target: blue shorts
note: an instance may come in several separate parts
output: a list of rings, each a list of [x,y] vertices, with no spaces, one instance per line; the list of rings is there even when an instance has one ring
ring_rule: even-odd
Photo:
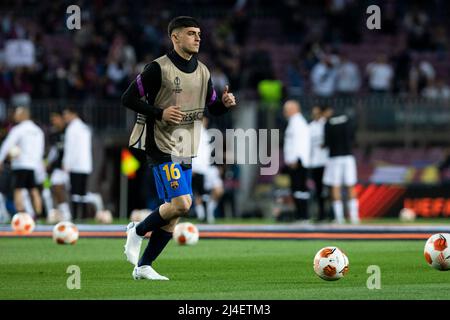
[[[184,195],[190,195],[193,199],[192,184],[192,169],[183,166],[178,163],[170,162],[165,163],[153,166],[153,171],[155,183],[159,198],[167,202],[171,202],[172,198]]]

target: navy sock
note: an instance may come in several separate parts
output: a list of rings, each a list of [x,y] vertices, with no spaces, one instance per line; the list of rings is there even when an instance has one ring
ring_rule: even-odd
[[[154,211],[142,221],[140,222],[136,228],[136,233],[140,236],[144,236],[147,232],[155,230],[159,228],[168,224],[169,222],[163,219],[160,214],[159,209],[159,207]]]
[[[157,228],[159,229],[153,230],[151,235],[147,246],[137,266],[148,265],[152,265],[152,262],[156,259],[166,246],[172,237],[172,232],[168,232],[164,230]]]

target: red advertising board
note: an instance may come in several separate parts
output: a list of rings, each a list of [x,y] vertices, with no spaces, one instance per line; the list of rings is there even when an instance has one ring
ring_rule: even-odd
[[[435,217],[450,217],[450,185],[438,185],[434,186],[420,185],[401,186],[395,185],[382,185],[370,184],[368,185],[357,185],[356,189],[359,200],[360,216],[364,219],[383,217],[398,217],[401,209],[406,208],[412,209],[418,217],[424,217],[428,218]]]

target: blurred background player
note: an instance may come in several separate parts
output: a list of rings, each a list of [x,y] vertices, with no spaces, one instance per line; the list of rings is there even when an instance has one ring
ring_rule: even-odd
[[[330,106],[326,112],[328,120],[325,126],[325,133],[324,146],[329,149],[329,159],[326,166],[323,180],[324,184],[331,187],[331,196],[333,209],[336,223],[340,224],[344,223],[344,207],[342,199],[342,187],[347,187],[347,206],[349,213],[350,222],[357,225],[359,222],[358,201],[354,187],[357,181],[357,171],[355,158],[352,153],[352,148],[355,136],[355,129],[351,121],[347,115],[333,115],[333,110]]]
[[[203,127],[201,133],[200,142],[197,157],[193,158],[192,162],[193,182],[193,187],[195,202],[195,211],[199,220],[205,220],[209,223],[215,223],[215,211],[224,193],[223,182],[220,176],[219,169],[212,162],[211,158],[213,150],[211,146],[211,137],[208,132],[208,119],[205,115],[203,118]],[[205,202],[206,204],[206,215],[205,212]]]
[[[201,121],[206,105],[210,115],[222,115],[236,104],[234,95],[228,92],[228,85],[224,90],[222,95],[219,99],[212,85],[209,69],[194,56],[199,52],[201,33],[199,23],[191,17],[181,17],[173,18],[168,27],[168,35],[172,42],[174,50],[148,64],[131,84],[122,97],[122,105],[144,116],[146,127],[145,152],[154,174],[159,197],[166,202],[155,210],[144,220],[138,224],[130,223],[127,228],[127,241],[125,247],[125,253],[128,261],[135,265],[133,272],[133,279],[168,280],[168,278],[160,275],[152,267],[152,263],[159,255],[172,237],[172,233],[179,218],[188,214],[192,203],[192,175],[191,160],[196,156],[201,130]],[[183,129],[189,138],[190,145],[183,145],[183,140],[175,139],[172,135],[176,129]],[[139,261],[140,248],[143,236],[152,230],[148,245]],[[138,116],[138,121],[142,122],[142,116]],[[145,96],[146,102],[141,100]]]
[[[70,189],[72,208],[72,214],[78,219],[87,218],[87,180],[92,171],[92,136],[90,128],[80,119],[76,110],[71,107],[66,107],[63,112],[63,117],[67,127],[65,131],[64,142],[64,152],[62,162],[64,170],[69,173],[70,181]]]
[[[48,176],[46,170],[44,161],[42,161],[38,167],[34,170],[36,187],[41,195],[42,203],[42,211],[43,215],[48,213],[52,206],[51,191],[47,188],[45,188],[45,182]],[[32,210],[32,205],[30,197],[28,196],[28,192],[23,191],[25,203],[25,209],[29,208],[29,210]],[[44,149],[44,155],[45,153],[45,147]]]
[[[58,209],[61,214],[62,220],[67,221],[71,220],[71,214],[69,205],[67,199],[67,188],[69,181],[68,173],[63,170],[64,143],[66,124],[62,115],[57,112],[53,112],[50,114],[51,130],[49,136],[50,148],[47,157],[47,170],[50,175],[51,187],[54,208]]]
[[[205,121],[207,122],[205,115],[203,121],[203,126],[201,132],[197,156],[192,159],[192,185],[194,197],[194,207],[195,213],[197,217],[200,221],[206,221],[206,211],[205,204],[207,200],[208,196],[205,187],[205,177],[208,166],[210,166],[211,156],[212,149],[210,145],[211,140],[205,129],[206,129]]]
[[[323,176],[328,157],[328,149],[324,147],[324,127],[326,122],[326,118],[324,114],[326,107],[324,106],[314,106],[312,109],[312,119],[313,119],[309,125],[311,141],[311,156],[310,171],[314,182],[315,190],[314,199],[316,200],[318,207],[317,221],[322,221],[326,219],[325,203],[326,195],[323,186]]]
[[[9,162],[4,165],[0,171],[0,223],[8,223],[11,218],[9,210],[8,212],[7,204],[8,198],[12,198],[11,193],[12,193],[10,188],[11,184],[11,173],[10,164]]]
[[[2,145],[0,151],[0,166],[2,166],[7,156],[12,152],[12,156],[11,165],[13,173],[14,202],[17,212],[25,212],[25,202],[23,190],[27,190],[31,195],[32,202],[33,206],[27,210],[34,210],[28,213],[39,216],[42,214],[42,200],[36,184],[35,175],[35,171],[40,169],[43,163],[44,149],[45,144],[43,131],[30,119],[30,112],[28,108],[22,107],[16,107],[14,115],[14,119],[17,125],[12,128]]]
[[[305,221],[309,219],[308,206],[308,202],[310,195],[307,185],[307,177],[310,160],[310,131],[307,123],[301,112],[301,107],[299,102],[294,100],[288,100],[284,105],[284,117],[289,121],[285,132],[284,141],[284,160],[286,164],[290,178],[292,196],[296,205],[295,219]]]

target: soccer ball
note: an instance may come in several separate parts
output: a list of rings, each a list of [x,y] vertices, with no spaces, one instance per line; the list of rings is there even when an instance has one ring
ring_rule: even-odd
[[[424,248],[424,253],[425,259],[429,265],[436,269],[441,271],[450,270],[450,234],[447,233],[433,234],[427,241]]]
[[[108,224],[112,223],[113,219],[111,211],[107,210],[101,210],[96,212],[95,220],[100,223],[104,224]]]
[[[58,244],[75,244],[79,237],[79,232],[77,228],[72,222],[64,221],[55,225],[53,229],[53,240]]]
[[[414,221],[416,217],[416,213],[411,209],[407,208],[402,208],[400,212],[400,220],[404,222],[410,222]]]
[[[173,237],[176,242],[181,245],[194,245],[198,242],[199,238],[199,232],[196,226],[193,224],[189,222],[184,222],[186,223],[180,223],[176,225],[173,233]]]
[[[341,278],[345,276],[349,269],[349,261],[346,255],[338,247],[325,247],[319,250],[315,256],[313,265],[315,273],[324,280],[331,281],[339,280]]]
[[[31,215],[27,213],[16,213],[13,217],[11,221],[11,224],[12,228],[16,233],[24,235],[32,233],[35,227],[35,223]]]

